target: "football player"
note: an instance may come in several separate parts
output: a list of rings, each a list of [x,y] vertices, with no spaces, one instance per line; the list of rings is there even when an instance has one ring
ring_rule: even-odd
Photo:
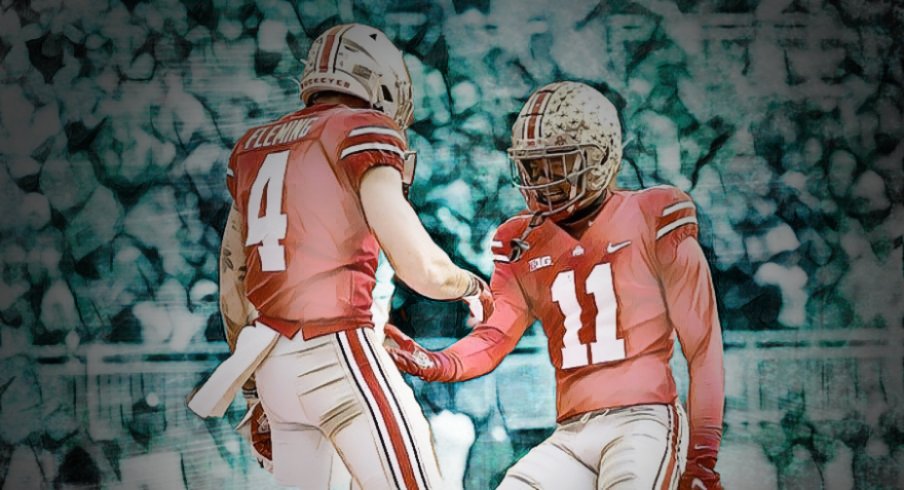
[[[484,375],[496,367],[534,321],[540,320],[548,340],[548,352],[556,373],[557,426],[553,434],[508,470],[500,489],[721,488],[715,465],[721,438],[724,393],[722,337],[709,268],[698,241],[695,205],[687,194],[669,185],[628,192],[613,185],[622,154],[621,129],[615,107],[599,92],[581,83],[561,82],[542,87],[530,97],[514,124],[510,153],[517,182],[530,210],[501,224],[491,245],[496,267],[490,283],[496,300],[495,313],[467,336],[441,352],[426,351],[399,330],[387,326],[386,336],[397,345],[389,351],[401,369],[430,381],[461,381]],[[676,333],[689,364],[688,416],[679,401],[669,363]]]
[[[406,199],[403,188],[411,183],[414,163],[405,132],[413,117],[411,81],[400,50],[379,30],[358,23],[332,27],[313,41],[301,80],[301,98],[306,107],[248,131],[238,141],[229,160],[226,183],[234,200],[223,241],[225,283],[222,287],[224,315],[229,308],[230,342],[238,335],[236,351],[241,351],[243,326],[254,318],[254,329],[264,326],[280,334],[254,372],[262,409],[250,411],[251,428],[264,448],[267,428],[272,442],[273,473],[280,484],[310,488],[328,488],[331,456],[336,450],[359,487],[369,489],[439,488],[440,474],[426,421],[412,393],[373,333],[372,305],[378,254],[381,247],[398,278],[420,293],[436,300],[466,300],[479,321],[493,311],[489,287],[477,276],[456,266],[432,241]]]

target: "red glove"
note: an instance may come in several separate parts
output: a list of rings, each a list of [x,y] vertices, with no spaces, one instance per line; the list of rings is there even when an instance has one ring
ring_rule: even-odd
[[[469,307],[471,316],[467,324],[472,327],[487,320],[492,314],[494,310],[494,300],[490,288],[485,281],[476,275],[471,274],[471,283],[466,293],[461,299],[467,303]]]
[[[682,475],[678,485],[679,490],[722,490],[719,473],[715,471],[716,458],[709,456],[707,457],[699,457],[692,460],[688,460],[685,471]]]
[[[441,352],[434,352],[425,349],[393,325],[387,323],[384,328],[387,341],[384,345],[387,351],[401,371],[417,376],[427,381],[453,381],[455,377],[455,364],[451,357]]]
[[[253,405],[249,405],[248,411],[243,419],[235,429],[251,443],[251,447],[252,453],[261,467],[272,473],[273,469],[272,445],[270,428],[267,416],[260,401],[254,401]]]

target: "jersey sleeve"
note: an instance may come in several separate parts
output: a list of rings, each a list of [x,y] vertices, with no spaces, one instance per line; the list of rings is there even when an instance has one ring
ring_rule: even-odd
[[[686,193],[674,187],[664,187],[650,190],[645,205],[648,220],[652,228],[652,239],[657,257],[661,263],[668,263],[674,260],[678,245],[687,238],[697,238],[698,232],[698,225],[696,207],[690,196]]]
[[[443,351],[452,358],[456,366],[455,381],[461,381],[481,376],[495,369],[499,364],[514,348],[534,319],[510,261],[511,249],[511,237],[516,236],[520,228],[516,218],[501,226],[493,239],[491,248],[494,260],[494,270],[491,280],[490,286],[494,296],[494,313],[483,323],[478,326],[468,335]]]
[[[689,460],[699,457],[716,457],[721,442],[724,399],[724,375],[722,335],[710,270],[702,250],[696,239],[697,233],[696,211],[688,195],[675,189],[671,196],[658,200],[657,206],[652,207],[656,256],[659,263],[660,277],[666,299],[669,317],[676,330],[689,369],[690,383],[687,403],[690,422]]]
[[[468,335],[443,351],[455,364],[455,375],[453,381],[463,381],[484,375],[495,369],[500,363],[514,348],[532,321],[529,309],[510,265],[497,261],[491,281],[491,289],[493,293],[495,306],[494,313],[483,323],[479,325]]]
[[[404,169],[404,160],[407,149],[407,141],[404,134],[397,124],[384,114],[376,111],[357,111],[351,115],[343,116],[342,124],[343,132],[339,135],[336,153],[339,168],[343,169],[355,191],[359,191],[360,181],[368,169],[378,166],[390,166],[402,173]]]
[[[523,213],[509,219],[499,227],[491,243],[491,250],[494,263],[508,263],[517,259],[526,248],[521,240],[523,231],[528,227],[532,218],[531,214]]]

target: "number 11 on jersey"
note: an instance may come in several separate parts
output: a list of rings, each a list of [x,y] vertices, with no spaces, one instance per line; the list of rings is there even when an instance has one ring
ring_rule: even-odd
[[[581,319],[582,309],[577,297],[575,272],[571,270],[559,273],[553,283],[551,292],[553,301],[557,302],[564,316],[564,327],[561,369],[565,369],[624,359],[626,355],[623,339],[617,338],[617,305],[612,278],[611,265],[607,263],[596,264],[585,281],[585,291],[594,297],[598,313],[595,319],[596,340],[590,344],[590,355],[587,351],[587,344],[581,344],[578,334],[582,326]]]
[[[286,269],[284,246],[280,245],[279,241],[285,239],[287,231],[287,215],[282,212],[283,187],[288,160],[289,150],[267,155],[252,185],[247,206],[247,236],[245,246],[261,244],[258,248],[262,272],[282,271]],[[260,211],[266,189],[266,212],[261,216]]]

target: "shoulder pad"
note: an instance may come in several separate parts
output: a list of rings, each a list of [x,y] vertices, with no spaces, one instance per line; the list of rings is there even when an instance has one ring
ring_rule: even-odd
[[[491,250],[494,261],[507,263],[517,260],[522,251],[515,250],[518,248],[517,241],[521,239],[531,220],[532,216],[529,212],[524,212],[509,219],[498,227],[493,237],[491,244]]]
[[[402,132],[398,125],[387,115],[379,111],[371,109],[360,109],[341,107],[333,111],[331,115],[331,121],[335,124],[340,124],[348,130],[352,130],[356,128],[366,127],[370,126],[383,127],[390,129],[402,135]]]

